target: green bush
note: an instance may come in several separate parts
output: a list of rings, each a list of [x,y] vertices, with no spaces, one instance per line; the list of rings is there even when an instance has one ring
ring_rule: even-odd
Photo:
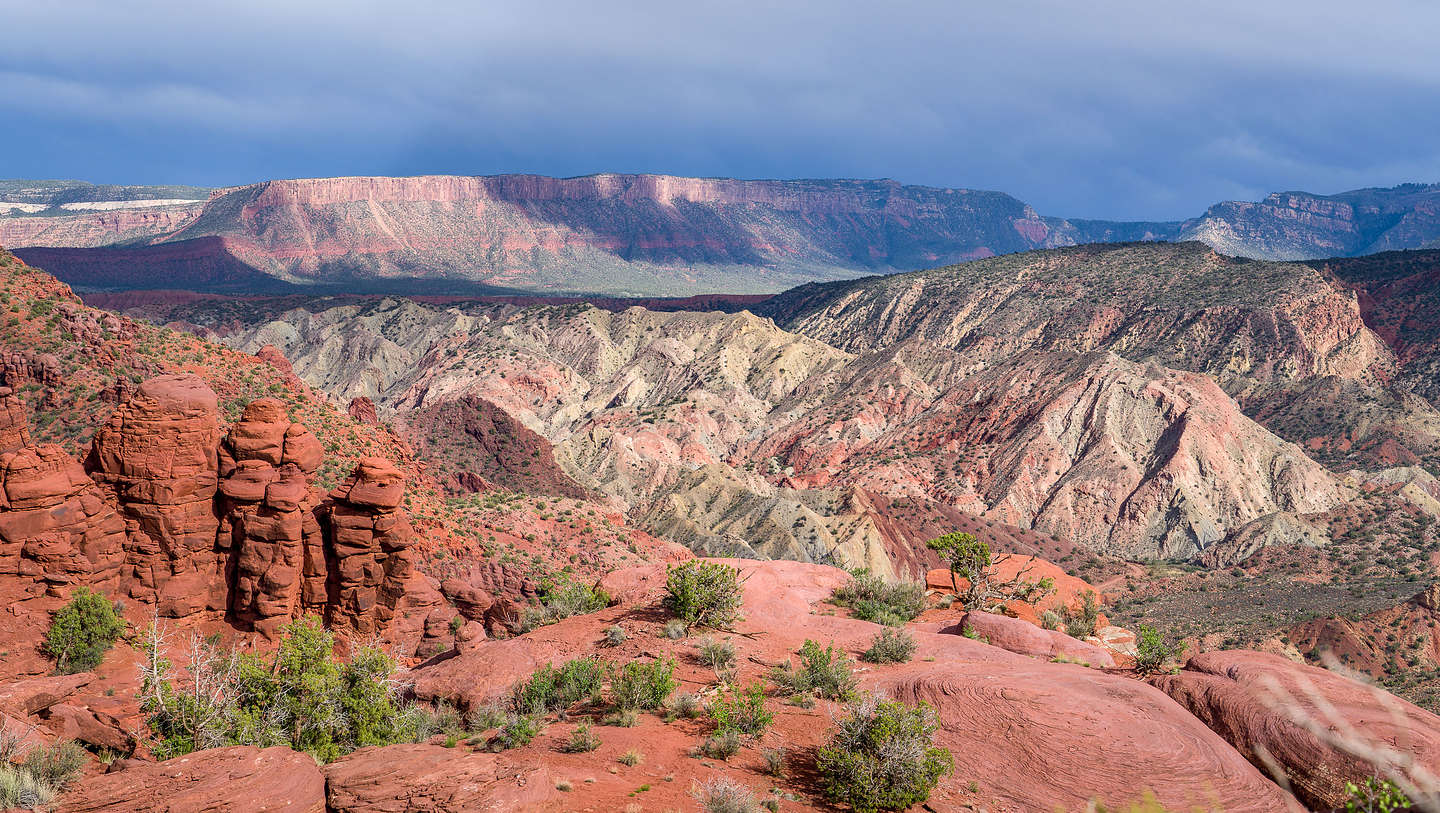
[[[1081,639],[1095,636],[1097,629],[1099,612],[1096,593],[1088,589],[1081,597],[1079,605],[1073,608],[1069,607],[1062,607],[1060,614],[1065,626],[1066,633],[1074,638]]]
[[[863,573],[853,574],[850,582],[832,593],[832,602],[851,608],[853,617],[890,626],[897,626],[914,619],[927,608],[924,585],[913,582],[888,582],[881,577]]]
[[[727,628],[736,621],[743,598],[737,569],[717,562],[691,560],[667,569],[665,607],[688,625],[716,628]]]
[[[800,663],[798,667],[789,661],[772,670],[772,678],[786,693],[813,694],[836,700],[850,699],[857,681],[852,672],[850,661],[843,652],[828,645],[823,651],[817,642],[807,639],[799,651]]]
[[[1345,810],[1349,813],[1397,813],[1410,810],[1412,803],[1406,794],[1389,778],[1371,777],[1361,784],[1346,781],[1347,800]]]
[[[1137,643],[1136,662],[1136,671],[1143,675],[1153,674],[1163,670],[1170,661],[1181,657],[1186,649],[1184,641],[1172,644],[1156,629],[1142,624],[1139,628]]]
[[[497,750],[508,750],[529,744],[539,732],[541,728],[540,722],[537,718],[527,715],[515,714],[508,717],[498,730],[492,747]]]
[[[288,746],[311,754],[317,761],[328,762],[359,747],[410,741],[415,737],[415,717],[395,702],[390,679],[395,664],[379,650],[359,646],[345,662],[333,659],[334,638],[315,617],[304,617],[284,626],[277,651],[271,656],[254,653],[224,656],[192,639],[189,675],[185,680],[172,684],[161,633],[155,629],[144,646],[147,658],[143,668],[141,706],[157,739],[151,750],[162,759],[220,745]]]
[[[621,709],[656,709],[662,707],[670,695],[679,685],[673,676],[676,665],[673,659],[667,657],[646,662],[633,661],[612,672],[611,681],[611,694],[616,706]]]
[[[729,731],[754,737],[761,735],[772,722],[774,715],[765,708],[765,689],[758,681],[741,691],[721,692],[710,705],[709,710],[719,732]]]
[[[604,662],[594,657],[583,657],[566,662],[559,669],[550,664],[546,664],[512,689],[512,709],[518,714],[542,715],[548,712],[562,710],[582,700],[598,698],[603,682],[606,669]]]
[[[887,628],[873,638],[870,648],[860,656],[862,660],[872,663],[900,663],[909,661],[917,648],[916,640],[907,631],[897,628]]]
[[[92,670],[100,664],[105,654],[125,631],[125,621],[117,615],[115,606],[109,599],[84,587],[79,587],[71,594],[71,600],[54,615],[43,646],[45,652],[55,660],[57,673],[68,674]]]
[[[6,735],[0,745],[0,787],[0,809],[20,808],[27,809],[47,807],[58,794],[78,778],[90,757],[82,746],[72,741],[60,741],[48,746],[36,746],[24,751],[20,738]]]
[[[913,707],[891,700],[868,697],[852,704],[828,742],[819,749],[816,763],[824,793],[831,801],[846,804],[859,813],[903,809],[927,799],[942,777],[952,770],[951,754],[933,743],[938,724],[934,709],[925,704]]]
[[[526,608],[519,623],[519,631],[523,633],[574,616],[596,612],[608,606],[611,600],[609,594],[597,587],[574,581],[566,576],[547,586],[538,606]]]

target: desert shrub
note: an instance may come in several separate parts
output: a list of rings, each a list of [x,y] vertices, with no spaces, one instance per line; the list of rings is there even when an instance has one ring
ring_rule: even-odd
[[[572,732],[571,736],[562,749],[567,753],[581,753],[593,751],[601,745],[599,738],[592,732],[592,724],[588,721],[580,721]]]
[[[1164,669],[1170,661],[1181,657],[1186,649],[1184,641],[1172,644],[1158,630],[1143,624],[1139,627],[1135,660],[1137,672],[1143,675],[1153,674]]]
[[[918,645],[913,636],[903,629],[891,627],[885,629],[873,638],[870,647],[861,656],[862,660],[872,663],[898,663],[910,661]]]
[[[742,690],[719,693],[709,706],[710,715],[715,722],[719,732],[732,731],[754,737],[763,733],[773,720],[774,715],[765,708],[765,691],[763,685],[757,682]]]
[[[503,724],[506,718],[506,710],[499,702],[489,702],[471,708],[465,719],[467,730],[474,732],[481,732],[496,728]]]
[[[707,637],[701,640],[699,644],[699,657],[701,662],[712,668],[718,674],[732,667],[736,662],[736,650],[733,643],[729,640],[719,640]]]
[[[703,704],[700,697],[694,693],[684,692],[675,696],[672,703],[672,707],[677,716],[689,719],[699,717],[704,710]]]
[[[849,658],[841,651],[829,645],[822,650],[817,642],[807,639],[799,650],[800,662],[797,667],[791,660],[772,670],[772,680],[787,693],[814,694],[830,699],[845,700],[852,696],[857,680],[853,675]]]
[[[1099,612],[1096,594],[1088,589],[1081,597],[1079,604],[1074,608],[1067,606],[1061,608],[1060,614],[1067,634],[1078,639],[1095,636],[1097,629]]]
[[[664,624],[663,631],[663,636],[672,640],[679,640],[685,638],[689,631],[689,627],[684,621],[677,619],[671,619]]]
[[[593,657],[582,657],[567,662],[558,668],[549,663],[532,674],[531,678],[516,685],[512,691],[512,708],[516,713],[539,715],[564,709],[582,700],[598,697],[603,683],[606,667],[602,661]]]
[[[360,747],[413,740],[415,715],[406,714],[393,696],[390,678],[395,664],[381,651],[358,646],[347,661],[333,659],[333,637],[315,617],[304,617],[284,626],[277,651],[271,656],[255,653],[221,655],[208,643],[192,637],[187,678],[172,683],[162,633],[154,627],[143,647],[147,656],[142,668],[141,706],[157,739],[151,750],[165,758],[219,745],[284,745],[309,754],[324,763]]]
[[[939,723],[932,707],[925,704],[911,707],[896,701],[871,696],[851,704],[847,716],[840,720],[829,741],[818,750],[817,764],[823,791],[831,801],[847,804],[858,813],[902,809],[926,800],[941,778],[952,769],[950,753],[932,743]]]
[[[911,582],[888,582],[881,577],[864,573],[853,574],[850,582],[832,593],[832,602],[851,608],[854,617],[891,626],[897,626],[913,619],[926,609],[925,590],[922,584]]]
[[[621,709],[654,709],[662,707],[670,695],[680,685],[674,677],[675,661],[668,657],[647,662],[633,661],[625,664],[617,670],[612,671],[611,682],[611,696],[617,707]]]
[[[767,748],[762,751],[762,757],[765,763],[765,770],[767,774],[778,778],[784,776],[784,764],[786,753],[783,748]]]
[[[706,738],[701,747],[701,752],[704,756],[716,759],[727,760],[739,752],[740,746],[739,734],[733,730],[723,730],[714,733]]]
[[[667,568],[665,607],[689,626],[724,628],[734,623],[743,599],[738,569],[721,563],[692,560]]]
[[[1063,623],[1063,619],[1061,615],[1051,610],[1045,610],[1041,616],[1041,627],[1047,630],[1058,630]]]
[[[612,646],[618,646],[624,643],[627,637],[624,629],[617,625],[612,625],[605,630],[605,640],[607,645]]]
[[[555,581],[546,588],[538,606],[527,607],[520,620],[519,632],[528,632],[541,626],[555,623],[566,618],[598,611],[608,606],[612,597],[597,587],[574,581],[567,576]]]
[[[67,740],[44,746],[25,747],[21,736],[6,733],[0,741],[0,809],[21,808],[27,809],[47,807],[57,794],[71,784],[78,778],[89,758],[85,749],[76,742]]]
[[[691,792],[698,802],[703,813],[759,813],[760,807],[753,793],[741,783],[728,777],[715,777],[702,786],[698,786]]]
[[[499,728],[492,747],[498,750],[508,750],[529,744],[539,732],[541,728],[541,723],[536,717],[520,714],[511,714]]]
[[[52,620],[43,645],[44,651],[55,660],[57,673],[68,674],[92,670],[100,664],[105,654],[125,631],[125,622],[117,614],[115,606],[109,599],[82,586],[75,589],[69,602],[56,613]]]

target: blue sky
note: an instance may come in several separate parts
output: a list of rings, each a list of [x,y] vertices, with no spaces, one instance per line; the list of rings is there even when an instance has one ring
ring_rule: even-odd
[[[559,176],[614,171],[745,177],[891,177],[908,183],[1000,189],[1054,215],[1154,219],[1189,217],[1221,199],[1254,199],[1276,190],[1338,191],[1357,187],[1440,181],[1440,4],[1433,0],[1202,2],[846,2],[469,2],[334,0],[163,3],[151,0],[0,0],[5,46],[0,52],[0,177],[72,177],[101,182],[230,185],[277,177],[377,174],[534,172]]]

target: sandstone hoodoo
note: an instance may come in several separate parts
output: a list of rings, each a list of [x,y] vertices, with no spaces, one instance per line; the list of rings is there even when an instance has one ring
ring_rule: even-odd
[[[348,478],[328,494],[313,482],[325,451],[311,431],[287,418],[285,403],[271,397],[251,401],[223,436],[214,393],[196,376],[175,375],[146,380],[95,435],[89,458],[91,474],[57,445],[29,446],[23,407],[8,393],[0,397],[1,429],[13,447],[0,455],[0,534],[3,571],[51,586],[95,585],[153,606],[159,615],[176,619],[207,611],[223,612],[235,624],[273,636],[284,623],[306,614],[323,615],[331,625],[361,636],[384,630],[413,575],[408,549],[415,535],[402,506],[406,479],[387,459],[363,458]]]

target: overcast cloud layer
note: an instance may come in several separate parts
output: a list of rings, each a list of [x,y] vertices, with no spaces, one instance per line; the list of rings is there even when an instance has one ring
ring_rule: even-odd
[[[1212,202],[1295,188],[1326,193],[1357,187],[1440,181],[1440,1],[1336,2],[1330,0],[965,2],[534,2],[310,0],[230,2],[0,0],[0,105],[0,177],[72,177],[101,182],[230,185],[277,177],[379,174],[535,172],[557,176],[619,171],[742,177],[892,177],[904,182],[1004,190],[1054,215],[1166,220],[1196,215]]]

